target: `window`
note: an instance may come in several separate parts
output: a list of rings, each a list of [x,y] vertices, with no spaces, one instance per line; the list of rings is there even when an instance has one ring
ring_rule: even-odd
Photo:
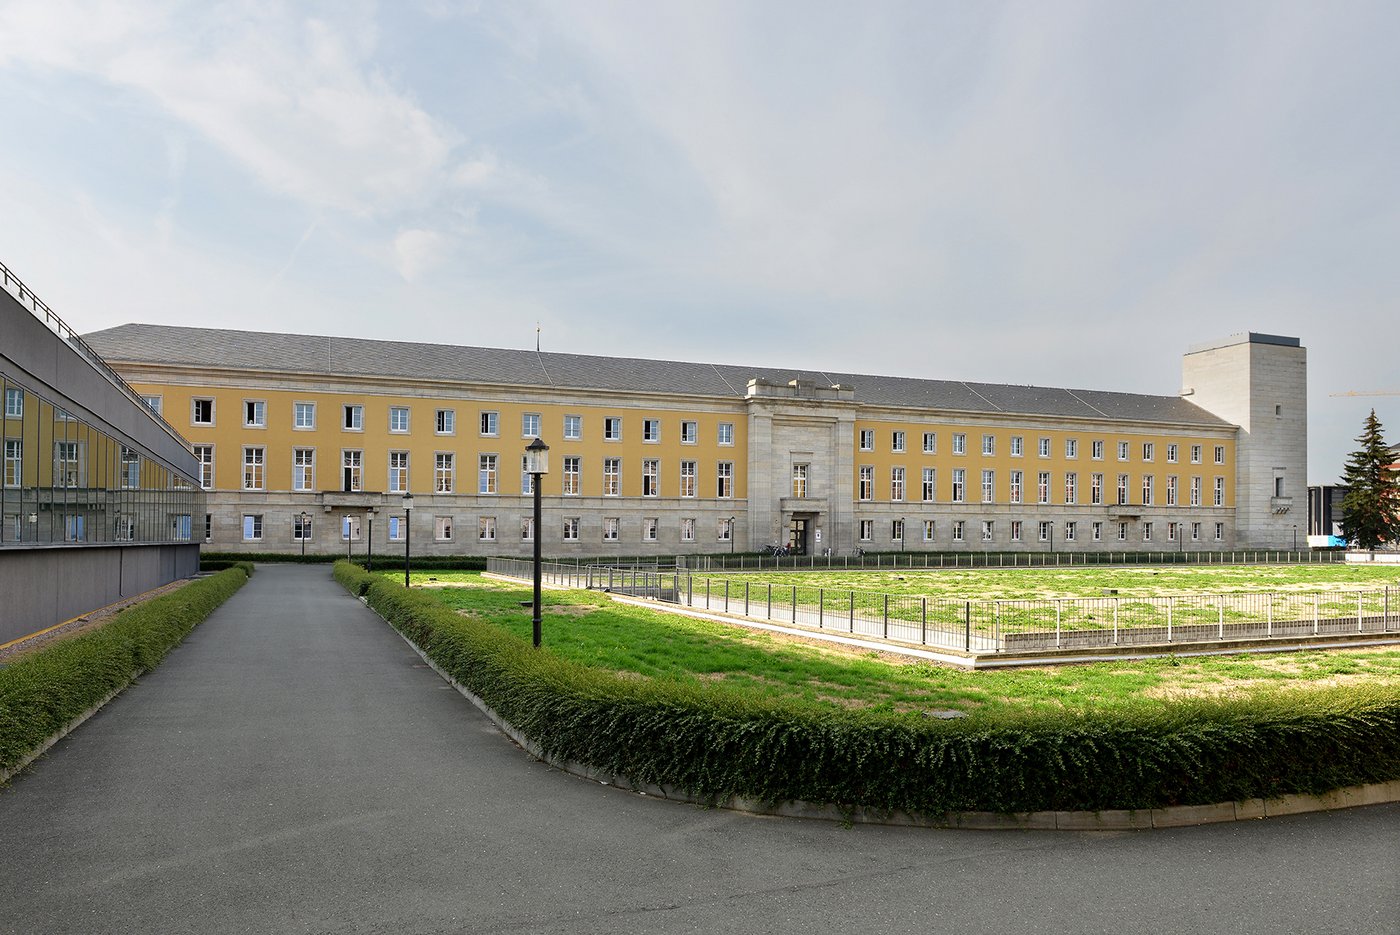
[[[345,405],[343,408],[343,429],[351,431],[363,431],[363,406],[359,405]]]
[[[642,462],[642,497],[657,497],[659,493],[659,459],[647,459]]]
[[[681,426],[681,442],[684,444],[696,444],[698,439],[698,423],[694,421],[682,421]]]
[[[1075,521],[1066,521],[1064,525],[1064,538],[1066,542],[1075,541],[1077,530],[1077,525]]]
[[[173,517],[173,532],[174,538],[183,541],[189,541],[192,537],[192,516],[189,514],[178,514]]]
[[[1126,473],[1117,475],[1116,498],[1117,505],[1126,505],[1128,502],[1128,491],[1129,477]]]
[[[680,497],[692,498],[696,496],[697,472],[697,462],[692,460],[686,460],[680,462]]]
[[[960,542],[964,541],[964,520],[954,520],[952,523],[952,539],[956,542]]]
[[[935,432],[924,432],[922,446],[924,454],[936,454],[937,436]]]
[[[859,473],[859,477],[858,500],[867,501],[873,500],[873,466],[860,466]]]
[[[1048,504],[1050,501],[1050,472],[1046,471],[1038,472],[1037,479],[1037,503],[1042,504]]]
[[[577,456],[566,456],[563,460],[563,470],[562,491],[563,495],[579,495],[581,485],[581,458]]]
[[[1102,460],[1104,456],[1104,440],[1093,440],[1091,443],[1091,458],[1094,460]]]
[[[497,460],[497,454],[484,453],[479,456],[478,495],[495,495],[498,491]]]
[[[1015,457],[1022,457],[1023,453],[1024,441],[1023,437],[1018,435],[1010,437],[1009,450],[1010,456]]]
[[[257,541],[263,539],[263,514],[245,514],[242,518],[242,538],[246,541]]]
[[[1046,458],[1050,457],[1051,441],[1050,437],[1042,437],[1038,439],[1038,457],[1042,458]]]
[[[683,518],[681,521],[681,540],[687,542],[695,541],[695,518]]]
[[[1065,459],[1076,459],[1078,455],[1078,450],[1077,439],[1068,437],[1065,441]]]
[[[391,516],[387,519],[389,524],[388,531],[388,539],[391,541],[404,541],[406,537],[405,535],[406,525],[406,517]]]
[[[434,535],[436,540],[441,541],[450,541],[453,537],[453,528],[452,517],[448,516],[436,516],[434,520]]]
[[[720,422],[718,425],[717,440],[719,445],[724,446],[732,446],[734,443],[734,424],[729,422]]]
[[[1284,496],[1284,479],[1281,475],[1274,477],[1274,489],[1273,496],[1277,498]]]
[[[1068,471],[1065,475],[1065,487],[1064,492],[1066,504],[1077,504],[1077,473]]]
[[[1119,441],[1117,447],[1117,457],[1119,461],[1127,461],[1129,457],[1129,443],[1126,441]]]
[[[14,387],[10,387],[5,389],[5,416],[8,418],[22,418],[24,406],[23,404],[24,394],[22,390]]]
[[[954,469],[952,473],[952,487],[951,491],[952,497],[952,502],[960,503],[965,501],[966,481],[966,471],[963,469]]]
[[[563,438],[567,440],[577,440],[582,438],[582,417],[578,415],[565,415],[563,423]]]
[[[341,517],[341,539],[346,541],[357,540],[361,539],[361,520],[359,516],[345,515]]]
[[[306,514],[304,519],[301,513],[293,515],[293,541],[304,541],[312,539],[313,518],[310,514]]]
[[[293,448],[293,490],[303,492],[312,491],[314,487],[314,470],[315,448]]]
[[[799,499],[807,497],[809,465],[805,463],[794,463],[792,469],[792,496]]]
[[[643,441],[651,443],[659,442],[661,437],[661,423],[659,419],[651,418],[647,418],[643,420]]]
[[[389,492],[402,493],[408,491],[409,471],[409,451],[389,451]]]
[[[1177,523],[1173,522],[1167,522],[1167,539],[1169,542],[1173,542],[1177,540]]]
[[[620,496],[620,482],[621,458],[604,458],[603,467],[603,496]]]
[[[901,466],[896,466],[891,468],[891,501],[903,501],[905,498],[905,468]]]
[[[1218,465],[1223,465],[1225,462],[1225,450],[1224,446],[1214,446],[1214,463]]]
[[[455,454],[451,452],[436,452],[434,462],[434,492],[439,493],[452,493],[455,489]]]
[[[733,462],[723,461],[717,463],[717,476],[716,497],[723,498],[733,498],[733,479],[734,469]]]
[[[496,521],[495,517],[484,516],[478,518],[478,537],[479,541],[496,541]]]
[[[1178,460],[1178,445],[1175,443],[1169,443],[1166,448],[1166,459],[1168,463],[1176,463]]]
[[[312,402],[294,402],[294,419],[293,423],[294,429],[307,430],[314,429],[316,425],[316,404]]]
[[[533,495],[534,491],[534,476],[528,471],[529,463],[529,457],[525,455],[521,455],[521,495]]]
[[[1099,505],[1103,503],[1103,493],[1104,475],[1101,473],[1095,473],[1091,475],[1091,505]]]
[[[209,398],[193,398],[191,402],[191,424],[199,426],[214,426],[214,400]]]
[[[1049,541],[1052,535],[1053,523],[1050,521],[1038,521],[1038,541],[1045,542]]]
[[[1192,476],[1190,483],[1190,505],[1194,507],[1201,505],[1201,497],[1202,479],[1198,476]]]
[[[992,542],[994,539],[994,521],[990,520],[982,520],[982,542]]]
[[[1197,464],[1201,463],[1202,449],[1201,445],[1190,445],[1190,463]]]
[[[499,435],[499,413],[494,411],[480,411],[480,435],[486,437],[495,437]]]
[[[120,452],[120,486],[125,489],[138,489],[140,485],[140,457],[136,450],[121,445]]]
[[[1117,537],[1118,541],[1127,541],[1127,535],[1128,523],[1120,521],[1117,525]]]
[[[982,439],[982,454],[985,456],[991,456],[995,455],[995,436],[991,434],[983,434]]]
[[[922,471],[922,500],[925,502],[933,502],[936,498],[936,468],[926,467]]]
[[[84,467],[79,442],[54,442],[54,487],[73,488],[83,486]]]
[[[895,453],[905,453],[906,437],[905,431],[892,431],[891,440],[891,450]]]
[[[266,428],[266,402],[259,400],[244,400],[244,427],[255,428]]]
[[[966,452],[966,435],[963,433],[955,433],[953,436],[953,455],[964,455]]]
[[[859,448],[863,451],[874,451],[874,431],[869,429],[861,429],[859,432]]]
[[[193,452],[199,463],[199,481],[202,488],[208,490],[214,487],[214,445],[193,445]]]
[[[1010,526],[1010,539],[1014,542],[1021,542],[1023,533],[1023,522],[1020,520],[1012,520]]]
[[[1175,475],[1169,475],[1166,480],[1166,505],[1171,506],[1177,505],[1178,493],[1178,477]]]
[[[994,502],[995,497],[994,493],[995,489],[995,470],[984,469],[981,473],[981,495],[982,502],[987,503]]]
[[[1221,475],[1214,478],[1213,499],[1214,506],[1224,506],[1225,480]]]
[[[1023,471],[1019,470],[1014,470],[1010,472],[1010,479],[1009,502],[1015,504],[1023,503]]]
[[[1191,537],[1192,541],[1199,541],[1201,536],[1201,522],[1193,522],[1191,525]]]
[[[936,521],[931,519],[927,519],[923,521],[923,540],[926,542],[931,542],[935,540],[936,536]]]
[[[1150,442],[1144,442],[1142,445],[1142,460],[1145,462],[1150,462],[1154,460],[1155,448],[1154,443]]]
[[[204,518],[204,535],[203,537],[206,542],[212,540],[212,514],[205,513]]]
[[[245,447],[243,451],[244,461],[243,490],[265,490],[265,449],[261,447]]]
[[[562,537],[563,541],[578,541],[579,537],[580,521],[578,517],[567,517],[563,519],[562,528]]]
[[[1224,537],[1224,522],[1217,522],[1215,525],[1215,541],[1223,541]]]
[[[733,518],[727,517],[718,519],[717,534],[717,540],[723,542],[728,542],[732,540],[733,530]]]
[[[522,517],[520,525],[520,539],[523,541],[533,541],[534,537],[534,524],[533,517]]]
[[[655,542],[658,537],[659,522],[657,518],[644,518],[642,524],[642,540]]]
[[[1143,475],[1142,480],[1142,505],[1153,505],[1154,485],[1154,475]]]
[[[618,517],[604,517],[603,524],[602,537],[603,541],[614,542],[618,541],[619,527],[620,521]]]
[[[343,470],[343,491],[347,492],[358,491],[362,489],[363,472],[362,451],[358,450],[343,450],[342,466]]]
[[[3,486],[8,487],[19,487],[22,483],[23,445],[21,439],[6,439],[4,445]]]
[[[410,424],[410,410],[406,407],[398,407],[397,406],[389,408],[389,431],[392,433],[408,433]]]
[[[1153,532],[1153,524],[1150,520],[1143,523],[1143,541],[1151,541]]]
[[[1091,523],[1091,535],[1092,541],[1097,542],[1102,541],[1102,522],[1096,521]]]
[[[437,409],[435,413],[435,434],[442,435],[451,435],[455,434],[455,410],[451,409]]]
[[[873,520],[865,519],[859,520],[859,528],[858,533],[860,541],[872,541],[873,537]]]
[[[541,415],[538,413],[522,413],[521,432],[522,437],[532,439],[540,436],[541,432]]]
[[[620,441],[622,437],[622,417],[608,416],[603,419],[604,427],[604,439],[610,441]]]
[[[904,518],[893,520],[891,526],[891,542],[902,542],[904,537]]]

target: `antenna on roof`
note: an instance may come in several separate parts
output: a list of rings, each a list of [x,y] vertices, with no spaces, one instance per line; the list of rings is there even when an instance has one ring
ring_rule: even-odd
[[[540,336],[541,328],[539,322],[537,322],[536,335],[536,350],[538,354],[540,350]]]

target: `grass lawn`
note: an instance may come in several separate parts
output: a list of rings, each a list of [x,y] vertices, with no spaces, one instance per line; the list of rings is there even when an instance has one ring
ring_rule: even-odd
[[[960,711],[970,716],[1011,709],[1057,709],[1082,710],[1160,704],[1171,698],[1199,694],[1285,690],[1340,684],[1372,685],[1400,695],[1400,648],[1120,662],[1055,668],[973,672],[872,653],[616,604],[604,595],[586,591],[547,591],[544,595],[544,645],[549,651],[579,663],[638,678],[712,681],[774,697],[788,697],[836,707],[911,712]],[[529,587],[497,582],[469,572],[433,572],[439,587],[430,591],[447,606],[529,639],[531,622]],[[414,573],[415,584],[426,584],[429,573]],[[1071,574],[1049,570],[1045,575]]]

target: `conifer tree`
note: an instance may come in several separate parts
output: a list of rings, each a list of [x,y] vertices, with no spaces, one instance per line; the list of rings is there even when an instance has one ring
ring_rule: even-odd
[[[1381,424],[1373,408],[1364,422],[1363,432],[1356,439],[1361,447],[1349,455],[1341,482],[1349,488],[1342,502],[1344,516],[1341,523],[1343,533],[1348,541],[1363,549],[1373,549],[1400,538],[1400,471],[1393,467],[1396,456],[1385,443]]]

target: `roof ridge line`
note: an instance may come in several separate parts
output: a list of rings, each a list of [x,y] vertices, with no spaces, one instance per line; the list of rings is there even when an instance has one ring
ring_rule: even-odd
[[[1001,413],[1005,413],[1007,410],[997,404],[990,399],[973,388],[970,384],[965,381],[959,381],[966,389]]]

